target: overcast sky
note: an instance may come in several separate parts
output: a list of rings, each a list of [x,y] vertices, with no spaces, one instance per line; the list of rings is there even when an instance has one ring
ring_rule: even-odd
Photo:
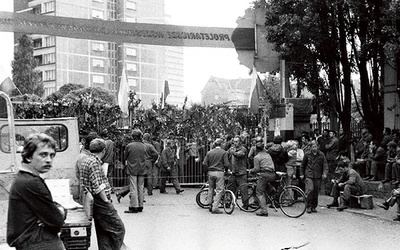
[[[185,93],[189,96],[189,100],[200,101],[200,92],[211,75],[218,77],[229,78],[251,78],[248,74],[249,70],[246,67],[239,65],[235,49],[209,48],[186,48],[184,50],[185,56],[184,60],[185,70]],[[170,15],[171,24],[192,26],[215,27],[225,27],[232,28],[236,27],[236,21],[239,16],[243,16],[245,11],[250,5],[250,0],[204,0],[200,1],[188,0],[165,0],[166,6],[166,14]],[[13,58],[13,37],[12,33],[2,32],[0,42],[0,64],[6,72],[9,72],[11,77],[11,62]],[[1,0],[0,11],[13,11],[12,0]]]

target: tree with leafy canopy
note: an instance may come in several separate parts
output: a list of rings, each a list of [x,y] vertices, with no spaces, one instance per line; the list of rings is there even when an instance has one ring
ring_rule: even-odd
[[[84,85],[80,84],[74,84],[71,83],[61,86],[59,90],[53,93],[46,97],[47,102],[48,101],[52,101],[61,100],[66,95],[75,90],[82,89],[84,88]]]
[[[25,94],[34,94],[41,97],[44,93],[44,88],[41,79],[39,71],[35,69],[38,65],[37,61],[33,55],[33,44],[32,40],[28,35],[24,34],[18,40],[18,45],[14,53],[14,59],[12,62],[12,71],[13,81],[20,93]],[[17,90],[13,90],[15,94],[18,94]]]
[[[353,89],[351,77],[351,73],[358,73],[360,77],[362,107],[359,111],[363,116],[365,122],[375,133],[376,139],[380,135],[383,127],[383,95],[382,91],[385,59],[384,47],[388,40],[387,31],[381,28],[386,24],[388,5],[382,1],[352,0],[320,0],[316,1],[300,0],[271,0],[267,2],[266,25],[268,32],[267,40],[275,44],[275,48],[288,63],[289,72],[297,80],[299,88],[307,87],[319,100],[326,104],[335,128],[336,117],[340,119],[345,134],[349,136],[351,117],[351,104]],[[368,66],[373,70],[370,78]],[[393,30],[392,26],[388,30]]]

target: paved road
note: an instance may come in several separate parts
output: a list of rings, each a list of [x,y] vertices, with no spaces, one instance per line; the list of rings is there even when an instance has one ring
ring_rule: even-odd
[[[281,249],[292,246],[297,247],[309,243],[300,250],[313,249],[391,249],[396,248],[399,234],[399,224],[391,221],[352,212],[340,212],[320,206],[317,214],[306,214],[299,218],[293,219],[286,217],[281,211],[275,212],[270,208],[270,217],[259,217],[252,213],[245,213],[236,208],[232,215],[222,214],[211,214],[205,209],[201,209],[195,202],[195,196],[198,189],[192,188],[186,188],[184,194],[176,195],[173,189],[169,188],[169,194],[160,194],[156,189],[153,196],[146,196],[144,212],[136,214],[126,214],[122,211],[127,209],[129,203],[128,198],[122,199],[120,204],[114,202],[116,208],[125,224],[126,229],[125,244],[132,249],[197,249],[201,250],[206,249]],[[90,249],[97,249],[94,228],[92,228],[92,245]],[[319,200],[322,206],[329,202],[326,196]]]

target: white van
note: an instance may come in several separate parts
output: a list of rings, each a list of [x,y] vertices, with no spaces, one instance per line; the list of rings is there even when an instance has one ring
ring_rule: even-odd
[[[23,146],[25,138],[32,133],[45,133],[53,137],[57,143],[56,150],[56,155],[53,162],[53,168],[43,177],[46,179],[70,179],[71,194],[73,194],[76,198],[77,192],[77,184],[78,184],[75,173],[75,163],[80,151],[79,142],[79,134],[77,118],[73,117],[66,118],[31,119],[14,119],[15,141],[15,145],[17,152],[15,156],[11,153],[10,138],[9,133],[10,129],[9,124],[7,119],[0,119],[0,157],[1,161],[0,168],[0,182],[11,184],[7,179],[13,179],[13,176],[17,171],[22,161],[20,151]],[[16,166],[13,166],[13,157],[16,157]]]

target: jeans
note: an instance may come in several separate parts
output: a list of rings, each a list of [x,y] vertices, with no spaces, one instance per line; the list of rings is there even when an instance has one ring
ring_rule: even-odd
[[[318,195],[320,188],[321,183],[321,179],[311,178],[306,178],[305,181],[305,194],[307,198],[307,207],[316,208],[318,205]]]
[[[229,177],[229,180],[227,185],[227,189],[231,190],[232,192],[236,194],[237,188],[242,184],[247,183],[247,175],[245,174],[243,175],[233,175]],[[244,203],[244,205],[248,205],[248,190],[247,185],[243,185],[240,191],[242,195],[242,199]]]
[[[261,173],[260,177],[257,182],[256,193],[256,195],[260,205],[262,211],[267,212],[267,206],[265,192],[266,192],[270,193],[274,188],[269,184],[274,181],[276,176],[275,172],[264,172],[262,173]]]
[[[97,238],[98,246],[99,250],[119,250],[123,244],[125,233],[125,228],[123,223],[112,203],[107,203],[103,201],[100,197],[96,196],[94,197],[93,216]]]
[[[131,208],[135,207],[135,208],[139,207],[143,207],[144,193],[144,182],[145,176],[129,176],[130,182],[130,190],[131,196],[130,203],[129,207]]]
[[[221,202],[222,197],[224,189],[224,172],[220,171],[210,171],[208,172],[209,182],[208,200],[210,203],[212,212],[213,211],[218,210],[219,203]],[[214,189],[216,193],[216,194],[213,200],[213,197]]]

